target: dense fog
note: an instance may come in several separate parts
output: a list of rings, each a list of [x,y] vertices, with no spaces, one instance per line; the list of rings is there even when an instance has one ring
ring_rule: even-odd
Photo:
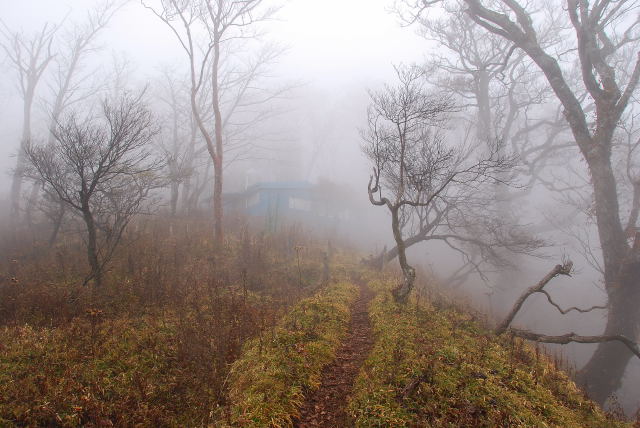
[[[638,182],[637,64],[640,1],[598,1],[612,15],[602,15],[610,39],[597,39],[598,49],[611,49],[597,58],[581,59],[575,35],[583,17],[572,24],[565,2],[529,1],[531,31],[538,31],[537,44],[557,62],[583,118],[571,116],[556,94],[565,90],[537,64],[546,61],[477,23],[499,27],[479,12],[465,12],[476,4],[488,6],[519,22],[506,1],[448,1],[350,0],[261,2],[223,36],[216,82],[213,77],[213,29],[192,18],[194,69],[190,69],[185,27],[173,8],[189,1],[26,0],[6,3],[0,16],[0,95],[3,101],[0,123],[0,196],[5,233],[24,229],[35,242],[48,240],[60,190],[46,185],[47,150],[78,130],[64,127],[73,112],[77,126],[117,118],[126,101],[150,113],[150,144],[132,154],[149,156],[150,165],[139,165],[138,175],[157,174],[138,203],[128,209],[138,215],[213,217],[215,172],[220,168],[224,214],[232,218],[251,212],[249,189],[313,187],[322,197],[330,221],[290,219],[281,211],[277,220],[253,220],[259,229],[297,221],[322,238],[355,248],[364,260],[373,261],[398,245],[392,230],[391,201],[414,198],[398,212],[403,239],[424,234],[406,249],[409,266],[483,313],[495,324],[502,320],[522,293],[542,279],[556,265],[573,261],[571,275],[556,274],[544,291],[527,298],[513,325],[546,336],[605,334],[611,289],[626,264],[604,259],[601,238],[625,234],[615,248],[627,248],[620,259],[635,257],[640,189]],[[629,354],[615,396],[630,418],[640,406],[640,359],[618,342],[618,352]],[[545,344],[567,361],[568,370],[579,372],[600,345],[596,343]],[[414,145],[406,162],[393,144],[395,119],[408,111],[408,98],[414,99],[418,120],[400,137]],[[38,74],[32,95],[28,93],[27,56],[41,37],[35,61]],[[603,148],[591,151],[575,142],[581,121]],[[618,118],[609,118],[608,96],[624,97],[629,87],[629,99]],[[69,208],[61,233],[77,231],[83,215]],[[616,201],[617,227],[605,226],[606,200]],[[639,342],[640,321],[635,314],[624,331],[637,333],[629,340]],[[27,146],[40,148],[28,152],[23,164],[42,162],[42,168],[19,166],[19,155]],[[289,209],[310,210],[302,195],[289,200]],[[591,62],[593,82],[583,77],[580,60]],[[15,195],[16,168],[24,168],[20,193]],[[624,280],[638,288],[638,271],[631,269]],[[25,100],[31,101],[29,130],[25,135]],[[218,135],[225,137],[222,153],[215,148]],[[404,171],[413,172],[411,184],[403,184]],[[214,84],[218,85],[218,106],[211,99]],[[73,52],[81,41],[88,41],[75,58]],[[597,155],[608,156],[608,163],[598,164]],[[218,154],[221,166],[216,165],[211,152]],[[580,308],[563,314],[557,308]],[[110,101],[113,117],[103,108]],[[395,255],[385,262],[396,267]],[[588,373],[577,382],[590,382]],[[637,309],[638,301],[625,303]]]

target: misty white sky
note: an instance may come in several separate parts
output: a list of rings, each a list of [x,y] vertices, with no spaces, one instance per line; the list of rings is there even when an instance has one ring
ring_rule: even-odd
[[[290,0],[284,2],[266,37],[289,47],[289,51],[281,60],[274,73],[283,78],[301,81],[312,91],[321,93],[325,100],[337,100],[349,94],[363,94],[367,87],[376,86],[390,77],[394,63],[418,61],[424,56],[425,42],[415,35],[412,29],[401,28],[396,17],[388,11],[393,0]],[[144,82],[154,79],[160,66],[184,60],[175,38],[163,24],[136,0],[131,0],[112,22],[100,39],[103,50],[101,54],[103,64],[112,53],[125,53],[135,66],[137,80]],[[35,31],[46,22],[59,22],[66,17],[66,24],[81,18],[95,0],[22,0],[4,2],[1,18],[11,29],[23,29],[27,32]],[[4,172],[0,192],[7,190],[8,172],[16,160],[10,156],[16,152],[22,119],[21,107],[15,84],[15,76],[1,56],[0,68],[3,76],[0,82],[0,96],[3,101],[0,111],[0,170]],[[357,124],[353,124],[352,137],[357,138]],[[353,150],[358,151],[359,142],[355,140]],[[322,111],[322,106],[316,106],[315,111]]]

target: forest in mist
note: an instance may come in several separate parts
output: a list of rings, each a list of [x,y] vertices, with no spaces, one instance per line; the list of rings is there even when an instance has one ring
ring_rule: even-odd
[[[0,172],[0,426],[407,426],[536,426],[629,426],[640,419],[640,163],[640,0],[28,0],[7,3],[0,14]]]

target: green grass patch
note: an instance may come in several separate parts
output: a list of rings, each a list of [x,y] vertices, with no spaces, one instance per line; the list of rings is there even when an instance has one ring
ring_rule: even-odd
[[[470,315],[451,308],[436,308],[429,303],[418,304],[414,301],[406,306],[397,305],[390,295],[390,281],[373,281],[371,285],[378,292],[369,309],[377,342],[358,376],[348,409],[357,427],[458,427],[463,426],[486,427],[620,427],[629,425],[608,419],[599,407],[585,397],[571,380],[562,372],[556,369],[544,355],[522,341],[499,338],[479,326]]]
[[[316,295],[300,302],[293,309],[267,337],[260,337],[247,342],[241,357],[233,363],[229,379],[229,401],[231,405],[224,419],[233,426],[254,427],[290,427],[303,401],[305,392],[319,387],[322,368],[332,360],[339,345],[347,330],[350,317],[350,306],[358,294],[357,287],[347,282],[341,282],[324,288]]]

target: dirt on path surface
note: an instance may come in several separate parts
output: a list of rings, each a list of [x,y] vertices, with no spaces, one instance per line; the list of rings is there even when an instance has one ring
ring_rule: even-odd
[[[359,284],[360,290],[360,295],[351,307],[351,319],[347,334],[342,344],[337,351],[335,360],[323,369],[320,388],[308,396],[300,411],[300,417],[293,425],[298,428],[337,427],[352,427],[346,412],[347,402],[360,368],[368,355],[373,345],[373,334],[367,306],[373,297],[373,293],[365,284]]]

